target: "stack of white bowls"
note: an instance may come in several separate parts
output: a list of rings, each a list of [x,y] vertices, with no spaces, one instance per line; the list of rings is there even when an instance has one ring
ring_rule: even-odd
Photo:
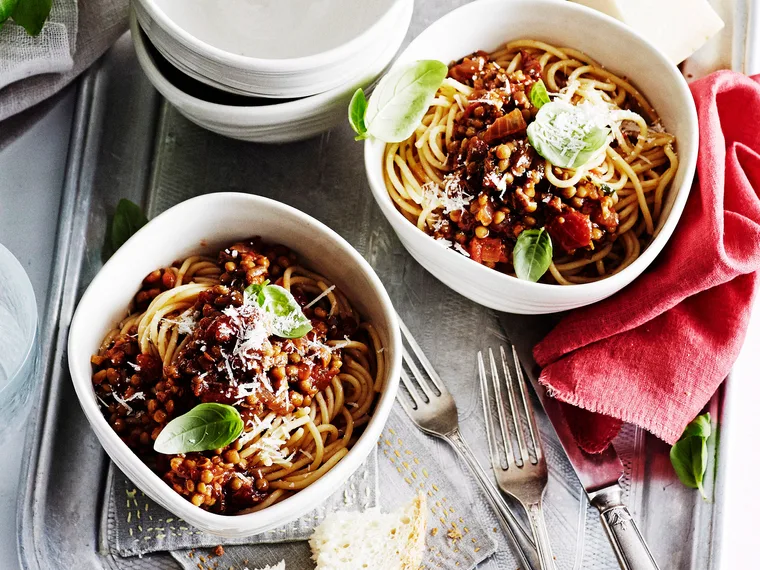
[[[390,64],[403,41],[411,19],[414,0],[374,0],[367,2],[351,0],[152,0],[133,0],[132,33],[139,61],[149,79],[161,94],[190,120],[212,131],[238,139],[261,142],[286,142],[308,138],[331,128],[345,119],[347,106],[354,91],[360,87],[368,89]]]

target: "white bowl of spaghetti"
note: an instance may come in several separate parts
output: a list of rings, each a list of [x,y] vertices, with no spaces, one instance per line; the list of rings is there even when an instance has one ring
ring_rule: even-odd
[[[318,221],[286,205],[262,197],[233,193],[215,193],[188,200],[159,215],[119,248],[87,288],[72,319],[68,347],[69,367],[80,404],[107,454],[140,489],[170,511],[202,530],[227,537],[249,536],[270,530],[306,513],[340,487],[374,449],[396,395],[401,356],[397,317],[383,286],[370,266],[346,241]]]
[[[449,13],[420,34],[400,56],[389,74],[418,60],[450,61],[448,74],[419,127],[406,141],[390,144],[371,138],[365,142],[365,166],[373,195],[405,247],[419,263],[448,286],[476,302],[501,311],[528,314],[557,312],[590,304],[618,292],[645,270],[669,240],[685,205],[696,168],[698,129],[695,107],[684,78],[662,53],[620,22],[577,4],[555,0],[478,0]],[[515,244],[526,229],[549,234],[552,244],[543,271],[532,279],[516,278]],[[604,137],[583,162],[564,143],[569,128],[557,118],[566,107],[572,117],[585,116],[590,126],[578,123],[586,135],[599,125]],[[561,143],[547,135],[535,144],[530,129],[550,102],[552,127],[561,131]],[[546,88],[545,101],[533,102],[532,87],[540,82]]]

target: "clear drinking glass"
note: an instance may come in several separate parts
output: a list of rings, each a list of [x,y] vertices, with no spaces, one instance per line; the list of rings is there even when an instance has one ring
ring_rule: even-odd
[[[37,358],[37,323],[38,319],[36,299],[30,280],[19,262],[5,247],[0,244],[0,444],[16,428],[23,424],[28,412],[28,404],[32,390]]]

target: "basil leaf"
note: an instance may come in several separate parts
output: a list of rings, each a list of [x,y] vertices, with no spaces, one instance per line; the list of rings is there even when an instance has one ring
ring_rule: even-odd
[[[282,287],[275,285],[267,285],[261,292],[264,298],[263,308],[274,316],[272,323],[272,332],[278,336],[285,338],[299,338],[304,336],[312,329],[311,322],[303,313],[297,302],[291,293]]]
[[[435,60],[422,60],[403,66],[383,77],[371,95],[365,116],[365,124],[368,133],[379,140],[390,143],[403,141],[411,135],[420,123],[448,72],[448,67],[442,62]]]
[[[0,25],[6,21],[10,17],[11,17],[17,5],[18,0],[0,0]]]
[[[551,102],[543,80],[538,80],[531,88],[529,94],[530,100],[534,107],[540,109],[544,105]]]
[[[528,140],[538,154],[555,166],[562,168],[578,168],[586,164],[593,155],[606,144],[611,131],[605,118],[593,110],[594,105],[572,105],[563,101],[554,101],[543,105],[532,122],[527,127]]]
[[[160,453],[168,455],[211,450],[225,447],[237,439],[243,430],[244,424],[239,412],[233,407],[225,404],[211,403],[204,403],[196,406],[188,412],[170,421],[161,431],[154,444],[154,450]]]
[[[518,237],[513,253],[513,263],[516,275],[521,279],[536,282],[543,276],[551,263],[553,250],[550,236],[544,228],[523,230]]]
[[[686,428],[678,442],[671,448],[670,459],[676,473],[681,482],[688,487],[699,489],[703,498],[707,499],[703,486],[703,482],[707,467],[708,456],[707,449],[707,441],[712,434],[710,414],[706,413],[695,418]]]
[[[301,338],[312,329],[311,322],[303,313],[302,309],[289,291],[277,285],[270,285],[266,282],[262,284],[252,284],[245,289],[244,294],[273,317],[270,324],[272,333],[283,338]]]
[[[612,195],[616,192],[613,188],[606,184],[601,184],[600,189],[603,195],[608,196]]]
[[[354,140],[362,140],[367,138],[368,134],[365,122],[365,116],[368,103],[363,90],[359,87],[354,94],[351,100],[348,111],[348,117],[350,125],[357,134]]]
[[[149,221],[138,205],[126,199],[121,199],[116,208],[111,224],[109,235],[111,249],[111,253],[115,252],[122,245],[143,226]]]
[[[25,29],[29,35],[36,36],[40,33],[49,15],[52,5],[52,0],[18,0],[12,16],[14,21]]]

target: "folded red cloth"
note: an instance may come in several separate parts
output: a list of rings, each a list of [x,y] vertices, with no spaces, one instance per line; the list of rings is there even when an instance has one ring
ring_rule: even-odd
[[[591,453],[604,450],[617,433],[623,421],[639,425],[671,444],[679,438],[687,424],[698,414],[730,371],[745,337],[760,266],[760,75],[752,78],[724,70],[691,84],[699,118],[700,136],[697,178],[675,234],[650,269],[622,292],[598,304],[575,311],[566,316],[534,350],[535,359],[543,368],[540,379],[554,397],[584,410],[568,408],[567,415],[580,446]]]

